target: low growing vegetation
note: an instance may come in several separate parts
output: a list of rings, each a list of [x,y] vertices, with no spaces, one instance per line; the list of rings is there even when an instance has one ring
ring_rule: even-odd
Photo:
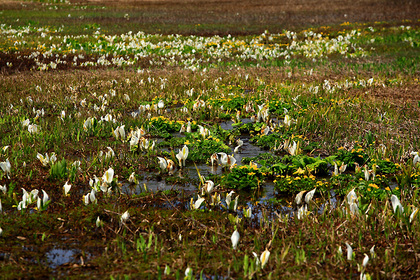
[[[56,25],[48,8],[57,7],[62,18],[68,20],[75,11],[82,21],[100,6],[71,3],[27,2],[44,14],[49,25],[31,21],[25,8],[19,13],[13,9],[1,11],[7,21],[0,25],[0,93],[0,269],[5,279],[34,278],[187,279],[347,279],[420,278],[420,239],[419,190],[420,183],[419,60],[420,33],[418,20],[337,24],[233,35],[207,34],[210,24],[202,29],[208,36],[199,36],[196,25],[179,26],[181,35],[120,29],[121,25],[108,25],[106,30],[93,20],[82,29],[74,24]],[[117,10],[128,23],[133,17],[121,10]]]

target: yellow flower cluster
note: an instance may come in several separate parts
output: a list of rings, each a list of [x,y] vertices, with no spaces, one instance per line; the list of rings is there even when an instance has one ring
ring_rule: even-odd
[[[161,120],[166,121],[164,120],[169,120],[169,119],[163,116],[154,116],[156,117],[152,117],[151,120],[152,121],[157,121]]]

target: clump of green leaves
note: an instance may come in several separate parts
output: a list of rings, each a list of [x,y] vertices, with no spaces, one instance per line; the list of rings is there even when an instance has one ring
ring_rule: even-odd
[[[237,166],[231,169],[231,172],[226,175],[222,177],[222,185],[227,188],[242,189],[255,189],[259,187],[262,182],[264,177],[263,173],[256,165],[251,163],[250,165]]]
[[[353,169],[355,168],[355,163],[362,165],[366,163],[368,159],[368,156],[362,147],[354,147],[354,148],[349,151],[348,151],[344,149],[339,149],[336,154],[335,152],[336,159],[348,165],[348,168]]]
[[[197,137],[188,137],[186,142],[189,148],[189,154],[188,159],[195,162],[203,162],[203,163],[207,162],[212,154],[221,152],[228,153],[232,152],[230,147],[229,147],[222,141],[217,138],[211,136],[205,139],[200,139]]]
[[[303,190],[311,190],[316,187],[321,192],[329,190],[330,186],[328,182],[324,180],[317,180],[315,176],[311,175],[295,176],[296,177],[285,175],[278,176],[274,181],[275,186],[276,190],[281,193],[289,193],[294,194]]]
[[[58,161],[52,164],[50,170],[50,178],[53,179],[63,179],[67,178],[68,172],[67,163],[65,159],[64,158],[60,161]]]
[[[329,165],[335,157],[330,157],[323,159],[319,157],[312,157],[305,155],[297,155],[293,156],[289,155],[283,156],[282,162],[287,164],[291,167],[289,169],[292,173],[301,174],[308,174],[327,175],[329,170]]]

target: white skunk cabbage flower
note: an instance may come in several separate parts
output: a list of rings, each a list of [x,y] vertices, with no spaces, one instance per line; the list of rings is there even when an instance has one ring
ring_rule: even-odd
[[[32,134],[38,133],[39,132],[39,128],[38,125],[34,124],[30,124],[29,126],[28,124],[28,132]]]
[[[270,254],[270,252],[266,249],[261,255],[260,257],[261,267],[264,268],[264,267],[268,261]]]
[[[72,185],[68,184],[68,180],[64,185],[63,187],[65,196],[68,196],[68,194],[71,188],[71,186]]]
[[[347,249],[347,260],[352,260],[353,258],[353,250],[351,246],[346,242],[345,245],[346,243]]]
[[[307,191],[305,190],[304,190],[300,192],[296,195],[295,200],[296,204],[299,205],[302,203],[303,194]]]
[[[409,218],[409,221],[411,224],[417,214],[418,212],[418,208],[416,207],[414,207],[412,212]]]
[[[83,195],[82,199],[85,205],[88,205],[89,203],[89,201],[90,193],[89,193],[85,195]]]
[[[176,156],[179,161],[179,166],[182,168],[184,166],[189,153],[189,150],[187,145],[184,145],[183,147]]]
[[[413,163],[414,167],[419,161],[420,163],[420,158],[418,152],[411,152],[411,155],[414,156],[413,159]]]
[[[246,208],[248,209],[244,209],[244,217],[249,218],[253,217],[252,216],[252,208],[250,207]]]
[[[214,188],[214,182],[211,180],[207,180],[204,185],[203,188],[209,195],[213,190]]]
[[[167,166],[167,161],[166,159],[161,157],[157,157],[159,161],[159,165],[162,170],[162,171],[166,170]]]
[[[30,120],[28,119],[26,119],[22,121],[22,126],[25,127],[29,126],[30,124]]]
[[[9,159],[5,159],[7,160],[4,162],[0,162],[0,167],[3,171],[4,172],[6,173],[7,178],[11,179],[10,178],[11,170],[11,165]]]
[[[348,203],[351,214],[357,215],[359,212],[358,203],[358,199],[356,194],[353,188],[347,195],[347,203]]]
[[[236,230],[235,230],[232,235],[231,238],[233,249],[236,250],[237,248],[238,242],[239,244],[240,235],[238,231]]]
[[[128,210],[122,214],[121,218],[121,222],[124,223],[129,219],[130,215],[128,211]]]
[[[96,227],[100,227],[102,223],[102,220],[101,222],[99,215],[96,220]]]
[[[362,265],[363,267],[367,267],[366,266],[369,260],[369,256],[366,254],[364,254],[365,256],[363,260]]]
[[[114,174],[114,170],[111,168],[109,168],[104,174],[102,178],[102,180],[108,184],[112,184],[111,183],[113,179]]]
[[[309,215],[310,213],[310,211],[308,211],[307,206],[308,205],[305,205],[303,206],[299,208],[298,207],[297,218],[300,220]]]
[[[401,215],[404,211],[404,209],[400,202],[400,201],[396,195],[392,195],[391,197],[391,201],[394,213],[396,213],[397,209],[398,209],[400,213]]]
[[[233,156],[229,155],[228,155],[225,153],[221,152],[217,154],[220,155],[220,163],[222,166],[223,167],[227,167],[232,168],[236,162],[236,160]]]
[[[200,208],[202,204],[205,200],[205,199],[199,196],[198,195],[198,199],[193,203],[193,198],[191,198],[191,206],[192,210],[196,210]]]
[[[316,188],[306,194],[305,197],[305,201],[308,205],[309,204],[313,197],[316,190]]]
[[[4,186],[0,185],[0,191],[2,191],[4,195],[5,193],[6,195],[7,190],[7,186],[5,184]]]
[[[187,267],[187,269],[185,271],[185,279],[192,279],[193,270],[189,267]]]

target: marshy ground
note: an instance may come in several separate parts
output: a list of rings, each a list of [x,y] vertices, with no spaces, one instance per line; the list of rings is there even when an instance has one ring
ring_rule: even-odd
[[[415,1],[317,1],[88,1],[1,1],[0,56],[0,269],[4,279],[79,278],[144,279],[416,279],[420,277],[419,163],[420,61],[419,3]]]

